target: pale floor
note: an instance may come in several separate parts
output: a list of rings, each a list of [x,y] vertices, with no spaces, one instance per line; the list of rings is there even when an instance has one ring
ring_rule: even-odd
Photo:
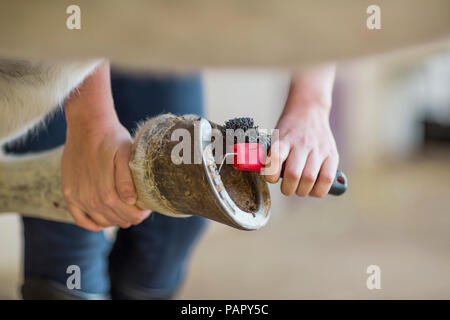
[[[321,199],[294,200],[278,197],[278,188],[273,188],[274,201],[271,221],[265,229],[254,232],[242,232],[213,222],[195,252],[188,277],[178,297],[184,299],[243,299],[366,298],[370,299],[389,298],[425,298],[450,299],[450,202],[450,161],[446,160],[415,160],[354,172],[349,175],[351,187],[346,195],[340,198],[328,197]],[[17,298],[17,291],[20,281],[20,229],[16,215],[0,216],[0,298]],[[366,289],[366,268],[373,263],[381,268],[381,290],[371,290]]]

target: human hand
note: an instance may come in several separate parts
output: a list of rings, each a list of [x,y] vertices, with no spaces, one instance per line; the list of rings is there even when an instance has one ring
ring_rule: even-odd
[[[138,224],[150,215],[150,211],[141,209],[135,206],[136,194],[130,170],[128,164],[130,158],[132,141],[129,133],[120,123],[115,112],[110,83],[109,63],[105,61],[99,66],[67,100],[65,104],[65,110],[67,122],[67,137],[62,159],[61,173],[63,194],[70,212],[78,226],[94,231],[98,231],[105,227],[116,225],[126,228],[133,224]]]
[[[335,141],[329,123],[329,115],[331,107],[331,101],[335,72],[335,65],[327,65],[293,75],[289,94],[283,112],[276,127],[279,131],[271,146],[269,156],[270,166],[265,175],[266,180],[271,183],[275,183],[279,180],[283,162],[286,161],[281,189],[282,193],[288,196],[295,193],[301,197],[309,195],[316,197],[323,197],[328,193],[335,178],[339,159]]]
[[[71,214],[78,226],[94,231],[98,231],[102,228],[116,225],[126,228],[133,224],[139,224],[150,214],[150,210],[141,210],[134,205],[136,201],[136,194],[130,170],[128,164],[130,157],[132,140],[127,130],[117,121],[111,121],[112,123],[103,123],[93,127],[86,125],[68,124],[67,139],[62,159],[62,182],[63,194]]]
[[[279,131],[279,139],[272,144],[269,159],[274,166],[272,170],[271,174],[265,176],[266,180],[271,183],[275,183],[279,180],[282,164],[286,160],[283,179],[281,185],[281,192],[288,197],[294,193],[301,197],[307,196],[322,197],[328,194],[335,177],[338,164],[339,158],[334,138],[330,128],[328,117],[328,112],[320,108],[310,107],[297,110],[297,112],[283,115],[280,119],[277,128]]]

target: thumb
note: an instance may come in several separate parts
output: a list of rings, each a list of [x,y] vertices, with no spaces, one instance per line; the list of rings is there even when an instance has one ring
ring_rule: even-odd
[[[271,183],[275,183],[279,180],[282,167],[283,163],[289,155],[290,149],[290,144],[284,141],[277,140],[271,145],[269,153],[266,159],[265,167],[263,169],[262,174],[265,178],[267,182]]]
[[[131,154],[131,142],[127,143],[121,145],[117,151],[115,157],[115,184],[117,192],[121,200],[126,203],[130,205],[134,205],[136,203],[137,197],[131,173],[129,166],[129,162]]]

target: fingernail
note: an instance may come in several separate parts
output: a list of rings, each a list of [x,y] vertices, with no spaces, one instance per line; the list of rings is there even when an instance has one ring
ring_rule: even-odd
[[[126,199],[126,203],[130,205],[134,205],[136,203],[136,199],[132,197]]]

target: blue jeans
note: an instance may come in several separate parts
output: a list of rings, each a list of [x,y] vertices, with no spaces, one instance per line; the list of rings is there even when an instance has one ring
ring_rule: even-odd
[[[107,240],[103,232],[93,232],[68,224],[32,218],[23,218],[25,244],[24,249],[24,280],[36,278],[50,280],[60,283],[65,286],[69,275],[66,271],[69,265],[78,265],[81,270],[81,291],[89,293],[108,293],[113,288],[119,296],[130,297],[143,293],[143,297],[169,297],[176,291],[182,280],[190,252],[206,224],[205,218],[193,217],[182,219],[172,218],[154,212],[150,217],[138,225],[125,229],[119,229],[114,244]],[[123,125],[131,132],[136,128],[136,123],[157,114],[169,112],[176,114],[184,114],[189,113],[201,115],[203,111],[203,102],[201,78],[197,75],[190,75],[161,77],[152,77],[141,75],[132,75],[113,71],[111,76],[112,88],[117,114]],[[10,144],[4,148],[6,152],[20,154],[51,149],[64,143],[66,126],[63,110],[48,119],[46,128],[19,141]]]

